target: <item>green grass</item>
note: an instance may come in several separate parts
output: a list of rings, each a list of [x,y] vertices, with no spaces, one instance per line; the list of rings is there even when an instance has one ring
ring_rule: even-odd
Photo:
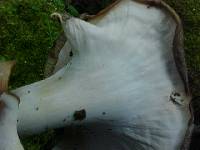
[[[6,0],[0,3],[0,60],[16,60],[17,62],[16,69],[11,79],[11,88],[14,88],[40,80],[43,78],[43,72],[45,63],[50,49],[53,45],[53,43],[58,36],[62,30],[60,24],[50,19],[50,14],[56,11],[63,12],[64,6],[62,0]]]
[[[17,62],[16,68],[11,78],[10,88],[14,88],[35,82],[44,78],[44,66],[49,52],[54,42],[62,30],[60,24],[50,19],[50,14],[56,11],[59,12],[63,12],[64,8],[64,0],[1,0],[0,5],[0,61],[9,60],[16,60]],[[196,0],[166,0],[178,13],[181,17],[184,25],[185,39],[185,48],[187,64],[190,77],[191,87],[194,96],[200,95],[200,21],[200,1]],[[43,150],[47,143],[53,139],[54,135],[54,131],[50,131],[38,136],[32,136],[22,140],[26,150]],[[73,15],[76,16],[80,15],[76,8],[71,5],[65,8]],[[108,0],[105,0],[104,3],[108,4]],[[101,7],[106,5],[102,3]],[[87,10],[81,10],[86,12]]]

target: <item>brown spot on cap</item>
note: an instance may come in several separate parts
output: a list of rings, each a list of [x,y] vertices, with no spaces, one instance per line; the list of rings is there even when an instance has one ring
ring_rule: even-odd
[[[174,96],[181,96],[181,94],[176,92],[175,91]]]
[[[85,109],[81,109],[83,110],[75,111],[73,116],[75,121],[81,121],[85,119],[86,117],[86,113]]]

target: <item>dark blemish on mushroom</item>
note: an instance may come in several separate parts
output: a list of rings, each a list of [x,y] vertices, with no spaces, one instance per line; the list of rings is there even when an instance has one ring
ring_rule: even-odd
[[[175,96],[181,96],[180,93],[175,92],[174,95]]]
[[[36,107],[35,110],[38,111],[39,109],[39,107]]]
[[[106,112],[102,112],[102,115],[106,115]]]
[[[174,102],[176,99],[171,96],[170,95],[170,100]]]
[[[58,80],[61,80],[62,78],[63,77],[59,77]]]
[[[81,121],[85,119],[86,117],[86,113],[85,109],[81,109],[83,110],[75,111],[73,116],[75,121]]]
[[[72,57],[73,57],[73,53],[74,52],[70,51],[69,56]]]
[[[30,91],[30,90],[28,90],[27,92],[29,95]]]
[[[66,122],[66,119],[63,119],[63,122]]]
[[[17,120],[17,122],[18,124],[19,120]]]
[[[148,9],[152,7],[151,5],[147,5],[147,7]]]
[[[180,97],[181,95],[180,94],[176,92],[172,92],[170,96],[170,101],[171,101],[175,104],[181,106],[183,101],[185,101]]]

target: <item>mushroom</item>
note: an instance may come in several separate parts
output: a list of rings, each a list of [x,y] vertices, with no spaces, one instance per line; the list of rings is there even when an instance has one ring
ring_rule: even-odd
[[[180,19],[177,15],[167,4],[162,1],[154,3],[151,1],[139,0],[135,1],[129,0],[121,0],[116,2],[98,14],[97,16],[90,18],[88,22],[73,17],[65,18],[58,14],[53,14],[59,17],[68,41],[66,44],[73,50],[73,56],[63,68],[57,69],[53,75],[46,79],[11,91],[15,94],[20,97],[21,101],[19,108],[19,117],[18,130],[21,135],[38,133],[44,131],[48,128],[56,128],[70,126],[74,129],[70,131],[70,135],[67,131],[66,140],[75,132],[76,138],[72,138],[63,144],[62,141],[55,149],[63,149],[103,150],[110,150],[117,149],[124,150],[135,149],[176,150],[181,148],[183,142],[188,128],[188,122],[191,117],[189,109],[189,102],[191,98],[188,88],[187,73],[186,71],[182,46],[182,31]],[[61,53],[65,52],[65,47]]]
[[[17,131],[17,124],[18,110],[18,106],[19,102],[17,98],[13,95],[5,93],[3,93],[0,97],[0,149],[3,150],[24,150],[21,144]]]

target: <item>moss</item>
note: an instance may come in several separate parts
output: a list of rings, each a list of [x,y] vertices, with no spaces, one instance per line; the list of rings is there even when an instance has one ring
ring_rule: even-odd
[[[8,0],[3,2],[0,6],[0,60],[16,60],[17,64],[16,69],[11,79],[11,88],[14,88],[40,80],[43,78],[43,74],[44,66],[46,59],[48,53],[53,44],[54,41],[58,36],[61,30],[62,30],[59,24],[50,19],[50,13],[57,11],[61,11],[64,9],[64,5],[61,0],[21,0],[17,1],[13,0]]]
[[[16,60],[17,62],[16,68],[12,75],[10,85],[10,89],[14,88],[35,82],[36,81],[43,79],[43,75],[44,65],[46,61],[49,51],[52,46],[54,41],[59,35],[62,30],[60,24],[50,19],[50,14],[56,11],[62,12],[64,8],[64,2],[61,0],[7,0],[0,3],[0,61],[11,60]],[[24,146],[26,150],[43,150],[48,141],[53,138],[54,134],[52,132],[48,132],[38,136],[32,136],[22,140]]]

